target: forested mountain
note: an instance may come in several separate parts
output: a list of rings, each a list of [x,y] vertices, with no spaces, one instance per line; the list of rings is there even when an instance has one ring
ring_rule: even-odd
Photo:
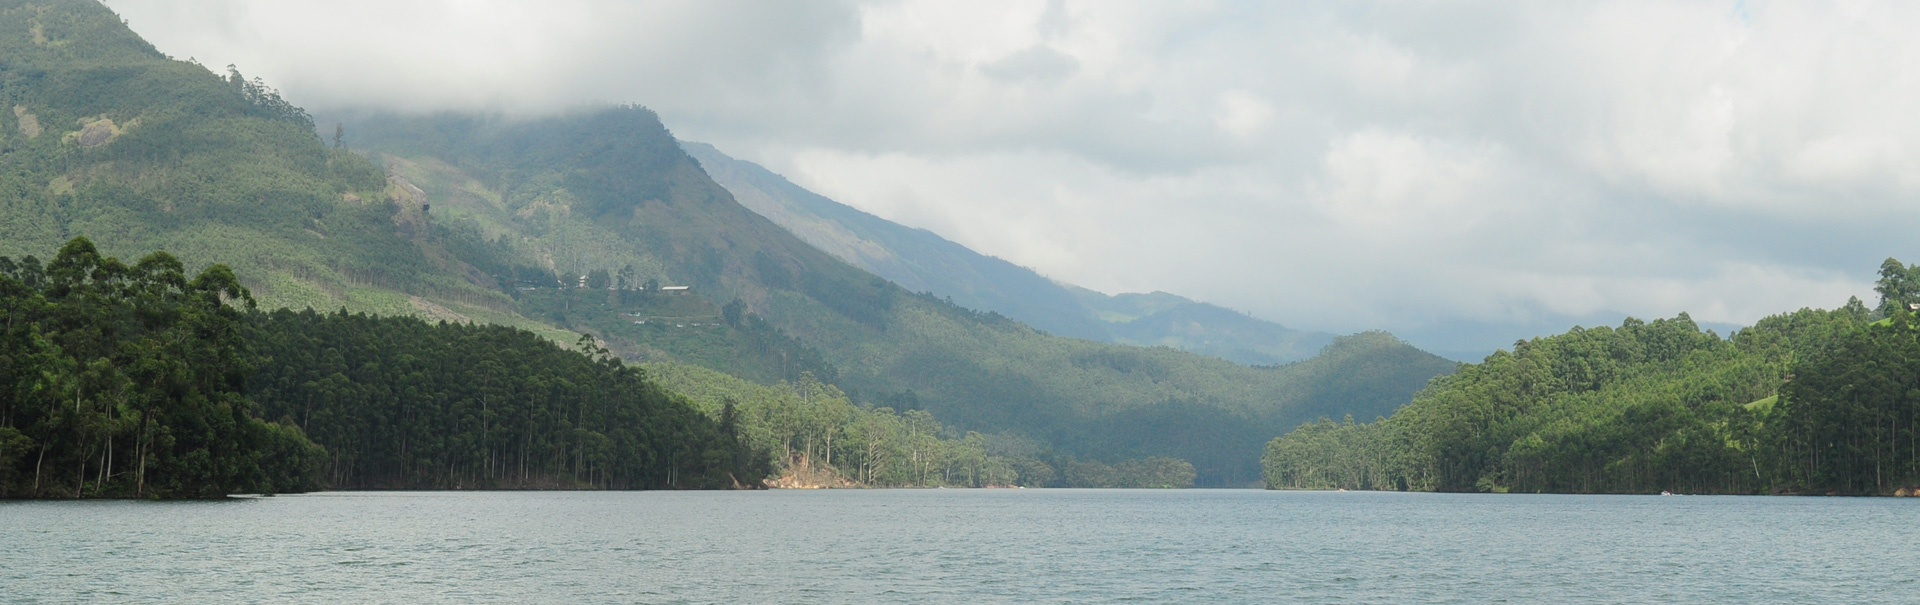
[[[395,172],[423,193],[447,238],[473,242],[460,248],[489,256],[472,262],[508,282],[508,275],[538,275],[514,292],[523,301],[542,298],[543,271],[566,275],[610,275],[614,294],[596,298],[609,303],[547,305],[543,318],[576,328],[589,328],[638,359],[688,361],[742,356],[711,349],[745,340],[711,331],[738,323],[716,315],[634,326],[658,315],[617,302],[621,285],[644,281],[682,285],[746,321],[761,320],[820,355],[840,386],[861,403],[931,411],[944,422],[989,434],[1012,432],[1053,445],[1070,454],[1112,460],[1174,455],[1194,463],[1202,484],[1244,484],[1258,479],[1255,451],[1273,429],[1336,410],[1378,414],[1396,406],[1428,379],[1455,366],[1379,333],[1337,340],[1313,360],[1278,368],[1254,368],[1166,348],[1128,347],[1049,335],[995,313],[977,313],[930,294],[917,294],[830,256],[741,205],[709,178],[648,110],[623,106],[523,121],[454,114],[418,117],[379,115],[343,119],[350,146],[372,150]],[[696,328],[714,334],[709,338],[669,338]]]
[[[856,405],[926,410],[953,427],[1038,440],[1074,458],[1112,463],[1170,455],[1191,461],[1204,485],[1255,482],[1258,445],[1278,429],[1321,414],[1382,413],[1452,365],[1378,333],[1336,341],[1318,358],[1279,368],[1253,368],[1169,349],[1128,347],[1049,335],[994,313],[979,314],[932,296],[916,294],[822,252],[739,204],[686,154],[650,110],[613,106],[521,121],[472,116],[374,117],[321,126],[261,82],[164,57],[95,1],[0,2],[0,95],[9,105],[0,140],[0,254],[43,254],[73,236],[86,235],[106,253],[133,257],[161,248],[177,254],[184,272],[224,262],[265,308],[316,308],[522,326],[569,345],[585,330],[628,359],[705,363],[763,382],[795,381],[809,373],[842,389]],[[551,455],[545,464],[594,485],[652,485],[653,475],[603,473],[614,467],[553,458],[567,446],[511,452],[496,444],[439,450],[427,461],[397,458],[371,447],[352,450],[353,461],[401,460],[347,468],[351,480],[498,485],[500,456]],[[369,374],[356,388],[379,389],[385,374]],[[459,423],[441,418],[420,426],[445,428]],[[369,394],[369,414],[387,404]]]
[[[743,205],[768,218],[819,249],[916,292],[929,292],[968,309],[996,312],[1053,334],[1143,346],[1167,346],[1251,365],[1277,365],[1310,358],[1333,339],[1331,334],[1295,330],[1212,305],[1165,293],[1109,295],[1052,281],[1025,267],[973,251],[925,230],[905,227],[815,194],[756,164],[732,158],[705,143],[683,142],[682,147]]]
[[[414,313],[420,306],[459,307],[468,315],[512,323],[511,302],[486,277],[446,254],[409,197],[391,187],[381,170],[361,157],[322,143],[309,117],[259,81],[167,58],[127,29],[120,19],[97,3],[81,0],[30,3],[0,0],[0,98],[7,106],[0,122],[0,255],[45,254],[76,234],[90,236],[105,253],[132,257],[165,248],[194,268],[225,262],[267,307],[347,307],[385,313]]]
[[[1920,270],[1890,260],[1881,280],[1882,312],[1871,312],[1856,299],[1834,311],[1804,310],[1765,319],[1726,338],[1699,329],[1686,315],[1648,323],[1630,319],[1618,328],[1577,329],[1557,336],[1524,341],[1454,375],[1439,379],[1391,417],[1368,424],[1322,420],[1271,441],[1264,460],[1269,487],[1466,491],[1888,494],[1920,488],[1920,328],[1908,306],[1919,302]]]

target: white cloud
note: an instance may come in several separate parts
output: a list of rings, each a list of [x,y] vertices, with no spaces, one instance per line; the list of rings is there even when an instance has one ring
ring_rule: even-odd
[[[1215,121],[1219,129],[1243,143],[1251,143],[1267,132],[1272,123],[1275,111],[1269,104],[1256,95],[1241,90],[1228,90],[1219,95],[1218,109],[1215,114]]]
[[[1347,330],[1383,326],[1446,348],[1482,347],[1619,313],[1745,323],[1769,313],[1865,296],[1879,258],[1915,255],[1920,159],[1920,39],[1910,35],[1920,4],[1887,1],[1325,2],[1190,2],[877,0],[851,3],[438,0],[108,0],[161,49],[215,66],[234,62],[305,104],[543,111],[591,101],[639,102],[657,110],[677,134],[762,163],[823,194],[1082,285],[1109,290],[1168,289],[1302,327]]]

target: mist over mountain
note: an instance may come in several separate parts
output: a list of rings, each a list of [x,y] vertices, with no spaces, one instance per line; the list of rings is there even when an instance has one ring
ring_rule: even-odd
[[[340,116],[348,146],[369,151],[432,204],[435,222],[492,258],[475,262],[508,283],[507,274],[538,276],[517,282],[523,309],[560,326],[593,331],[633,360],[714,364],[719,370],[791,381],[794,360],[820,356],[814,368],[866,403],[925,409],[961,427],[1037,440],[1079,455],[1112,458],[1170,454],[1191,461],[1207,485],[1240,485],[1258,475],[1252,457],[1262,435],[1324,414],[1380,415],[1397,406],[1430,377],[1451,371],[1453,363],[1418,351],[1388,335],[1373,333],[1332,341],[1318,357],[1279,368],[1254,368],[1165,348],[1138,348],[1049,335],[1000,314],[968,309],[933,295],[917,294],[829,255],[739,203],[689,156],[649,111],[629,107],[591,109],[535,120],[464,114]],[[691,296],[712,302],[669,313],[619,297],[545,299],[547,272],[563,276],[611,273],[627,284],[648,280],[691,286]],[[763,318],[776,335],[746,339],[764,343],[794,337],[777,369],[749,364],[766,345],[728,338],[687,338],[682,330],[730,324],[720,308],[737,304],[741,318]],[[941,241],[929,235],[875,222],[868,225],[921,236],[907,240],[940,249]],[[967,254],[930,257],[967,271]],[[917,267],[921,275],[952,280],[930,263]],[[1170,423],[1190,428],[1171,433],[1152,428]],[[1008,265],[974,259],[988,271]],[[1061,288],[1027,272],[1031,282]]]
[[[756,164],[732,158],[705,143],[683,142],[683,147],[742,204],[782,226],[814,246],[916,292],[930,292],[967,308],[999,313],[1055,334],[1123,344],[1171,347],[1253,365],[1275,365],[1310,358],[1333,339],[1331,334],[1301,331],[1167,293],[1109,295],[1053,281],[1025,267],[973,251],[926,230],[906,227],[815,194]]]
[[[445,2],[437,0],[109,0],[109,4],[169,53],[262,76],[305,107],[545,114],[596,101],[645,103],[682,139],[710,142],[829,198],[1073,284],[1104,292],[1172,292],[1319,332],[1385,329],[1425,349],[1487,351],[1570,328],[1688,312],[1698,321],[1746,325],[1775,311],[1870,295],[1873,263],[1916,244],[1913,167],[1920,122],[1909,110],[1920,88],[1903,74],[1920,45],[1896,25],[1915,21],[1920,7],[1897,2],[1655,2],[1433,4],[1233,2],[1170,4],[1029,0],[989,6],[925,0],[856,0],[800,5],[752,0],[683,4],[598,0]]]

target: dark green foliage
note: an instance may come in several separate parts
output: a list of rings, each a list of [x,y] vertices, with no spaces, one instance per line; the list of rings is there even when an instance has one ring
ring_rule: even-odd
[[[251,338],[267,360],[248,384],[264,415],[298,427],[327,448],[326,475],[334,488],[439,489],[588,487],[617,489],[714,488],[758,484],[767,473],[763,455],[748,450],[723,424],[694,410],[586,338],[580,344],[595,356],[568,351],[532,333],[508,327],[424,322],[415,318],[280,311],[258,317]]]
[[[278,312],[245,316],[253,300],[226,267],[215,264],[190,281],[174,257],[156,252],[131,267],[99,254],[86,239],[74,239],[43,267],[34,258],[0,262],[0,497],[209,497],[241,492],[289,492],[321,488],[473,488],[496,487],[707,488],[758,485],[771,468],[730,425],[722,425],[668,394],[587,339],[579,344],[595,356],[568,351],[525,330],[360,315]]]
[[[1893,319],[1870,326],[1867,308],[1855,300],[1836,311],[1806,310],[1768,318],[1725,339],[1700,331],[1686,315],[1647,323],[1629,319],[1619,328],[1576,329],[1560,336],[1524,341],[1454,375],[1438,379],[1392,417],[1368,424],[1316,422],[1269,442],[1264,462],[1268,487],[1615,493],[1748,493],[1791,492],[1886,493],[1920,484],[1915,424],[1920,421],[1920,352],[1907,313],[1896,307]]]
[[[252,307],[252,298],[225,266],[213,265],[189,281],[180,262],[165,253],[153,253],[131,267],[99,254],[89,241],[79,237],[65,245],[43,269],[34,258],[0,261],[0,422],[0,497],[213,497],[242,492],[294,492],[319,487],[314,465],[324,454],[296,428],[259,421],[243,391],[243,381],[251,368],[240,307]]]
[[[1781,482],[1806,491],[1879,494],[1920,486],[1920,328],[1909,311],[1895,306],[1889,320],[1840,336],[1826,353],[1805,360],[1795,366],[1792,380],[1783,390],[1767,427],[1771,445],[1779,449]]]

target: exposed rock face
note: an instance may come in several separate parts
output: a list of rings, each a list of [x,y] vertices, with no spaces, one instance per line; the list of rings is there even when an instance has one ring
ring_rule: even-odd
[[[109,144],[119,136],[137,126],[139,121],[137,118],[123,125],[117,124],[111,119],[103,115],[95,118],[84,118],[80,120],[81,127],[79,131],[66,134],[63,140],[69,142],[75,143],[84,148],[96,148]]]
[[[823,466],[817,467],[803,456],[799,460],[795,461],[784,473],[766,483],[767,487],[778,489],[813,489],[856,488],[864,486],[839,476],[832,468]]]
[[[80,146],[87,148],[99,147],[112,141],[118,134],[118,130],[112,120],[107,117],[87,124],[81,129],[77,141]]]

